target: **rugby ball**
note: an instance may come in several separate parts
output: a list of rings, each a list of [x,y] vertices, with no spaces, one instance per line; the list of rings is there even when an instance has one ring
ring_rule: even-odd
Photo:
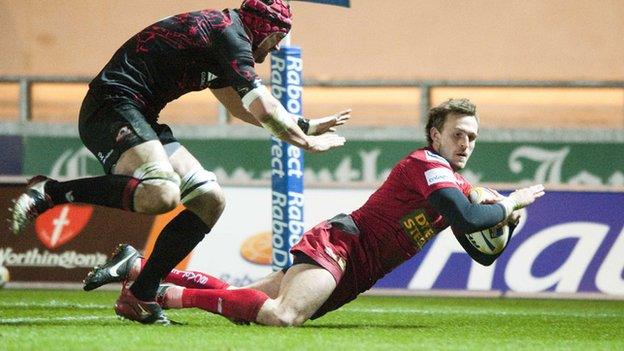
[[[494,255],[498,254],[505,248],[510,237],[510,232],[508,224],[498,225],[494,227],[471,233],[465,235],[473,247],[485,254]],[[487,200],[497,199],[498,194],[491,189],[484,187],[474,187],[471,191],[469,198],[472,203],[481,203]]]
[[[0,266],[0,288],[3,288],[10,278],[8,269],[6,267],[2,266]]]

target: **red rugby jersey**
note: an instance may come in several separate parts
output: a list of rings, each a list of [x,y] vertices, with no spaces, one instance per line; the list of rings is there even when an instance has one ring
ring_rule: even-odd
[[[377,263],[380,273],[384,274],[416,254],[434,236],[448,226],[446,220],[426,201],[432,192],[442,188],[455,187],[468,196],[472,186],[458,173],[454,172],[449,162],[430,148],[421,148],[412,152],[396,164],[387,179],[378,190],[373,193],[364,205],[351,214],[362,234],[369,260]]]

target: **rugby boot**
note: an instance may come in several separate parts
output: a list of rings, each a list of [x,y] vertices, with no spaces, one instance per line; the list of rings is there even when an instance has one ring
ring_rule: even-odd
[[[103,285],[115,282],[120,282],[128,279],[132,268],[136,261],[141,257],[139,252],[133,247],[127,244],[120,244],[112,254],[110,258],[102,265],[94,267],[87,275],[83,282],[83,289],[86,291],[91,291]]]
[[[168,289],[173,285],[170,284],[160,284],[157,290],[156,296],[155,300],[162,309],[168,309],[166,298],[166,293]]]
[[[166,316],[163,312],[162,309],[156,301],[142,301],[135,297],[124,283],[120,296],[117,301],[114,309],[116,314],[120,317],[145,324],[151,324],[170,325],[171,321]]]
[[[38,175],[30,179],[27,184],[28,189],[14,201],[13,207],[9,209],[12,213],[10,224],[10,229],[13,233],[17,234],[24,230],[24,228],[35,220],[42,213],[54,206],[50,196],[45,193],[45,184],[52,179],[42,175]]]

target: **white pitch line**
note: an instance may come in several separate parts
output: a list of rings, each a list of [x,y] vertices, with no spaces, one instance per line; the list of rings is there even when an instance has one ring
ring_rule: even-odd
[[[108,305],[98,304],[86,304],[66,302],[59,301],[55,300],[50,300],[52,301],[44,302],[27,303],[25,302],[0,302],[0,308],[26,307],[35,308],[68,308],[91,309],[113,309],[113,304]]]
[[[39,317],[8,318],[4,319],[0,319],[0,325],[13,324],[31,323],[42,322],[60,322],[83,321],[106,320],[116,319],[119,317],[113,316],[83,316],[81,317],[51,317],[47,318]]]
[[[624,317],[624,313],[620,314],[616,313],[606,313],[586,311],[580,312],[566,312],[544,311],[527,312],[525,311],[499,311],[487,309],[479,310],[452,310],[454,311],[431,309],[432,310],[423,309],[401,308],[390,308],[386,309],[380,308],[354,308],[344,307],[339,311],[355,313],[385,313],[408,314],[439,315],[485,315],[490,316],[494,315],[503,316],[541,316],[564,317],[568,317],[585,318],[590,317],[607,318],[611,317],[620,318]]]

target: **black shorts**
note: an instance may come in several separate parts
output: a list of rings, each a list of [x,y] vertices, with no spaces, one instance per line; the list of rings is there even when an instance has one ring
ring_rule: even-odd
[[[110,174],[122,153],[133,147],[152,140],[159,140],[163,145],[178,142],[168,125],[157,123],[155,118],[147,118],[135,104],[121,98],[109,99],[96,98],[90,91],[84,99],[79,116],[79,134],[83,143],[96,157],[102,165],[106,174]]]

